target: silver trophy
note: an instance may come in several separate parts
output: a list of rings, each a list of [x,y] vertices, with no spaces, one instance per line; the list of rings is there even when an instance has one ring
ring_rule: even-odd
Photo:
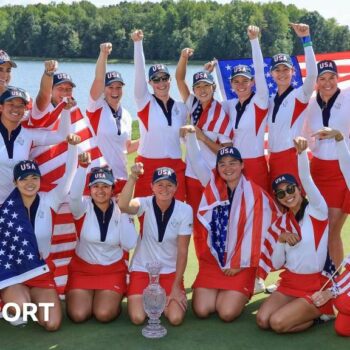
[[[159,281],[159,275],[161,267],[159,262],[155,261],[147,264],[146,267],[149,273],[149,285],[144,289],[143,294],[143,303],[144,309],[146,313],[149,318],[147,326],[142,329],[142,335],[147,338],[160,338],[166,335],[168,330],[160,324],[160,318],[165,308],[166,302],[166,294],[164,289],[160,286]]]

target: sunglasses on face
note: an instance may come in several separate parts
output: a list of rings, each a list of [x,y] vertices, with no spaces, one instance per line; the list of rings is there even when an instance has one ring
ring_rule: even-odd
[[[100,170],[111,173],[112,175],[112,170],[107,164],[106,166],[100,167],[92,167],[90,171],[92,173],[98,173],[102,171]]]
[[[160,77],[156,77],[151,79],[152,81],[152,82],[156,83],[165,82],[169,81],[170,77],[168,76],[164,76]]]
[[[291,184],[287,186],[285,190],[281,190],[281,189],[276,191],[275,194],[276,198],[278,199],[282,199],[288,194],[294,194],[297,186],[295,184]]]

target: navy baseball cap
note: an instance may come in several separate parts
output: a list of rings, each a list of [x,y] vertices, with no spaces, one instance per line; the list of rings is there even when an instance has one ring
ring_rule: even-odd
[[[240,161],[241,162],[243,162],[241,155],[238,149],[232,146],[228,146],[220,149],[217,154],[216,165],[223,157],[228,156],[229,156]]]
[[[114,185],[114,180],[113,173],[111,169],[107,167],[95,167],[91,169],[91,173],[89,179],[89,186],[91,186],[97,183],[103,183],[112,186]]]
[[[152,181],[153,184],[158,182],[159,181],[163,180],[167,180],[171,182],[176,185],[177,185],[177,179],[175,171],[171,168],[167,167],[160,167],[155,170],[153,174]]]
[[[153,77],[159,73],[164,73],[169,76],[170,76],[170,74],[167,66],[163,64],[154,64],[156,65],[152,65],[149,69],[149,80],[152,80]]]
[[[72,85],[72,87],[76,87],[76,85],[74,84],[70,75],[66,73],[55,73],[53,79],[53,86],[62,84],[63,83],[68,83]]]
[[[17,65],[4,50],[0,50],[0,65],[5,63],[8,62],[10,63],[11,67],[16,68],[17,66]]]
[[[298,182],[294,176],[290,174],[286,173],[287,174],[283,174],[274,179],[272,183],[272,187],[273,191],[277,191],[278,185],[282,183],[294,184],[295,185],[299,186]]]
[[[5,92],[0,96],[0,104],[2,104],[7,101],[17,98],[18,98],[22,99],[27,105],[30,101],[30,97],[28,93],[23,89],[11,86],[9,86]]]
[[[277,66],[281,65],[285,65],[290,68],[294,67],[290,56],[287,54],[279,53],[281,54],[274,55],[271,60],[270,65],[270,69],[271,71],[277,68]]]
[[[251,70],[251,68],[247,65],[238,65],[234,67],[231,72],[230,80],[237,76],[243,76],[249,78],[247,79],[252,79],[253,77]]]
[[[331,60],[323,60],[317,63],[318,77],[328,72],[338,75],[338,73],[337,66],[335,62]]]
[[[105,86],[108,86],[114,82],[119,82],[123,84],[121,85],[125,85],[125,84],[120,72],[114,71],[109,71],[111,72],[107,72],[105,76]]]
[[[205,82],[211,84],[215,84],[213,76],[207,71],[202,71],[195,73],[193,76],[193,85],[191,86],[194,86],[199,83],[201,82]]]
[[[30,175],[35,175],[40,177],[41,173],[38,166],[34,161],[28,160],[24,160],[19,162],[15,165],[13,172],[14,181],[21,180]]]

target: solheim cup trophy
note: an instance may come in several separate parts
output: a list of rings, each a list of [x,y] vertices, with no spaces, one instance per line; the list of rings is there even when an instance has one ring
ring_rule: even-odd
[[[160,263],[157,261],[146,264],[146,266],[149,273],[149,285],[144,289],[143,294],[143,303],[144,309],[146,313],[149,318],[147,326],[142,329],[142,335],[147,338],[161,338],[167,334],[166,328],[161,325],[159,319],[165,308],[166,302],[166,294],[164,289],[160,286],[159,281],[159,275],[161,267]]]

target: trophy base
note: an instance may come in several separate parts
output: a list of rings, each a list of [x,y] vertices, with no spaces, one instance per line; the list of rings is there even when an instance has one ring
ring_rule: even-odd
[[[142,335],[147,338],[151,338],[155,339],[156,338],[160,338],[164,337],[167,333],[167,332],[166,328],[159,324],[155,325],[152,325],[148,324],[147,326],[142,329]]]

